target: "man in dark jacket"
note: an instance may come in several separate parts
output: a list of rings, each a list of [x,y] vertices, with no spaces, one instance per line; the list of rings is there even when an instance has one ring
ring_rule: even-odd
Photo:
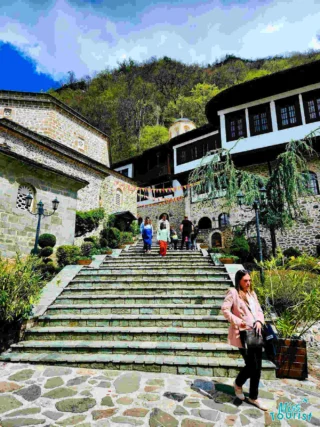
[[[182,251],[184,244],[185,241],[186,243],[186,248],[188,251],[189,247],[191,238],[191,234],[193,230],[193,226],[192,222],[188,219],[188,216],[185,216],[180,226],[180,229],[182,233],[181,247],[180,248]]]

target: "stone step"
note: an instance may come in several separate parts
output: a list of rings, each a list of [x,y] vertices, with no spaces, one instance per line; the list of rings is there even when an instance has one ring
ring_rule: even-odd
[[[190,251],[177,251],[169,250],[164,260],[172,260],[179,259],[189,260],[194,261],[192,260],[210,259],[202,255],[202,253]],[[134,252],[127,252],[121,253],[119,257],[106,257],[106,259],[136,259],[140,260],[145,259],[159,259],[159,250],[147,254],[142,251],[133,253]]]
[[[198,315],[206,316],[218,314],[220,313],[221,304],[204,304],[200,305],[182,304],[114,304],[68,304],[52,304],[47,310],[45,314],[52,315],[57,315],[78,314],[89,315],[93,314],[97,315],[101,314],[106,315],[108,314],[129,315],[188,315],[191,322],[195,314]]]
[[[93,294],[87,290],[86,293],[82,293],[81,295],[65,295],[64,291],[55,301],[56,304],[63,305],[91,304],[93,306],[96,304],[106,304],[115,305],[122,304],[126,305],[143,304],[147,305],[154,304],[158,305],[163,304],[165,305],[170,304],[188,304],[192,305],[196,304],[198,305],[207,304],[222,304],[225,295],[210,295],[206,294],[190,296],[177,294],[152,296],[148,295],[137,295],[133,293],[130,296],[126,295],[111,294],[107,295],[102,294],[98,295]]]
[[[157,342],[170,342],[225,343],[227,342],[228,328],[192,328],[170,327],[77,327],[72,327],[58,326],[56,327],[35,327],[26,331],[25,338],[26,341],[42,340],[59,341],[63,340],[72,341],[134,341]]]
[[[239,358],[239,352],[237,348],[224,343],[193,343],[167,342],[150,342],[136,341],[132,342],[122,341],[96,341],[92,342],[84,341],[25,341],[11,346],[12,350],[19,353],[23,352],[34,353],[55,351],[67,354],[99,353],[100,354],[106,353],[111,354],[128,354],[133,353],[138,355],[142,354],[155,355],[166,355],[206,357],[222,357]]]
[[[128,282],[132,277],[136,277],[148,279],[152,274],[159,278],[161,277],[170,279],[175,277],[176,278],[188,278],[193,277],[198,280],[200,279],[215,278],[221,280],[225,279],[229,281],[229,275],[226,273],[219,273],[209,269],[207,271],[203,269],[199,270],[187,269],[179,270],[175,269],[173,270],[159,269],[157,272],[153,269],[144,270],[124,269],[123,270],[119,269],[115,270],[98,269],[83,269],[78,273],[76,277],[78,278],[86,276],[87,277],[94,277],[106,280],[111,278],[116,281],[119,279],[121,280],[125,277]]]
[[[146,265],[136,266],[132,263],[130,267],[125,268],[120,266],[110,266],[109,268],[103,265],[98,269],[90,267],[83,268],[79,274],[79,275],[84,274],[119,274],[117,275],[126,274],[143,274],[147,272],[150,274],[158,274],[162,275],[173,274],[176,272],[176,274],[219,274],[228,277],[228,273],[224,270],[215,268],[209,265],[205,267],[196,268],[179,266],[180,265],[174,266],[159,266],[150,268]],[[159,261],[163,262],[163,259]]]
[[[226,319],[222,316],[215,315],[207,316],[196,315],[191,318],[190,315],[130,315],[120,314],[102,315],[74,314],[73,312],[60,315],[51,310],[48,314],[40,317],[37,323],[38,327],[53,327],[57,326],[76,327],[126,327],[164,327],[199,328],[203,327],[208,328],[223,328],[228,326]]]
[[[64,354],[63,352],[43,353],[16,353],[12,352],[1,355],[0,360],[6,362],[15,362],[35,364],[48,364],[74,366],[84,368],[109,369],[142,371],[162,373],[181,374],[215,377],[235,377],[244,364],[243,359],[202,357],[196,357],[157,355],[92,354]],[[268,361],[262,361],[262,379],[275,379],[275,374],[274,365]]]
[[[74,284],[91,284],[94,286],[98,286],[106,284],[123,286],[122,285],[142,286],[145,287],[158,285],[167,286],[167,287],[180,285],[205,287],[206,285],[223,286],[228,287],[232,286],[232,281],[229,279],[220,279],[215,277],[206,277],[190,276],[186,278],[174,277],[167,278],[167,276],[149,276],[145,275],[141,276],[133,276],[121,277],[121,280],[116,280],[108,277],[104,279],[98,276],[94,276],[88,279],[86,274],[80,278],[78,274],[70,283],[68,287]]]
[[[160,263],[156,260],[147,260],[142,262],[142,263],[130,261],[126,261],[119,259],[115,262],[110,262],[112,261],[104,262],[101,264],[100,268],[104,268],[108,269],[111,265],[113,268],[119,266],[122,268],[130,268],[134,266],[136,268],[158,268]],[[214,266],[212,262],[207,260],[195,261],[194,262],[177,260],[172,261],[172,260],[168,261],[166,260],[165,268],[171,268],[169,267],[175,268],[179,267],[188,268],[202,268],[202,267],[206,268],[210,267],[217,271],[225,271],[224,268]]]
[[[71,283],[63,292],[63,296],[68,295],[81,295],[85,292],[90,291],[91,294],[98,295],[113,295],[116,291],[118,296],[131,296],[134,291],[134,295],[143,295],[147,296],[154,295],[172,295],[173,290],[181,295],[199,295],[199,287],[193,286],[178,285],[162,286],[155,287],[145,286],[142,283],[139,288],[131,285],[106,284],[102,283],[98,284],[86,283],[81,284]],[[200,287],[208,295],[221,295],[225,296],[229,285],[216,285],[212,286]]]

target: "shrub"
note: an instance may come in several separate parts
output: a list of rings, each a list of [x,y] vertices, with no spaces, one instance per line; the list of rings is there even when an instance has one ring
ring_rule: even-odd
[[[99,240],[100,239],[96,236],[92,236],[90,237],[84,238],[84,242],[91,242],[94,246],[96,248],[100,248],[101,246]]]
[[[78,256],[80,256],[80,248],[76,246],[72,245],[63,245],[59,247],[58,248],[56,254],[58,265],[61,267],[72,264],[75,264]]]
[[[229,249],[231,254],[237,256],[244,262],[248,259],[250,252],[250,247],[248,242],[243,235],[240,235],[236,234],[233,239],[231,245],[230,249]]]
[[[92,242],[86,242],[81,245],[81,255],[86,256],[90,256],[92,249],[93,251],[94,245]]]
[[[76,218],[75,237],[79,237],[98,228],[100,221],[102,221],[104,217],[104,208],[96,208],[98,209],[93,209],[89,211],[76,211]]]
[[[28,318],[31,312],[33,304],[37,302],[40,296],[44,284],[41,272],[36,268],[41,264],[38,258],[30,256],[28,258],[22,259],[17,253],[14,263],[10,262],[0,256],[0,317],[1,323],[15,321]]]
[[[48,280],[48,278],[51,278],[56,272],[56,268],[52,262],[50,264],[50,262],[48,263],[44,263],[39,266],[41,273],[43,277],[44,278]]]
[[[117,248],[120,242],[120,232],[117,228],[113,227],[111,228],[106,228],[102,230],[101,230],[100,234],[102,238],[107,240],[107,246],[109,246],[111,248]]]
[[[131,232],[120,232],[120,244],[123,244],[128,242],[129,243],[133,243],[133,236]]]
[[[49,247],[43,247],[45,248],[41,249],[39,256],[45,258],[43,257],[48,257],[52,255],[53,251],[53,248],[48,246]]]
[[[45,264],[50,263],[53,263],[53,260],[50,258],[45,258],[41,261]]]
[[[56,244],[56,238],[53,234],[49,234],[47,233],[39,236],[39,238],[38,243],[41,248],[49,247],[53,248]]]
[[[131,233],[132,231],[133,236],[136,236],[140,234],[140,228],[137,220],[135,220],[131,223],[130,227]]]
[[[278,317],[276,324],[278,331],[282,337],[290,338],[295,336],[300,337],[314,325],[320,319],[320,276],[306,271],[299,271],[285,270],[284,267],[279,267],[280,262],[276,258],[272,258],[268,261],[261,263],[264,272],[265,282],[261,284],[259,272],[254,272],[251,274],[253,285],[262,305],[264,305],[265,314],[270,314],[270,307],[266,303],[267,299],[272,305],[271,307]]]
[[[289,258],[293,256],[293,257],[297,257],[302,255],[302,253],[298,248],[294,247],[290,247],[283,251],[283,255]]]
[[[289,259],[287,263],[287,268],[293,270],[308,271],[316,273],[320,273],[320,270],[319,259],[313,257],[305,254],[295,258]]]
[[[108,240],[105,238],[101,237],[99,241],[101,249],[102,248],[106,248],[108,245]]]

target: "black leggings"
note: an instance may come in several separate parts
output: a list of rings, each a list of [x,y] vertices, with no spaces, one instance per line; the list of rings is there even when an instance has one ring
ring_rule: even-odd
[[[242,387],[246,381],[250,378],[249,397],[250,399],[255,400],[258,398],[258,393],[259,383],[261,375],[262,357],[262,348],[251,348],[247,350],[243,348],[238,348],[245,362],[245,366],[241,370],[238,375],[236,379],[236,386]]]

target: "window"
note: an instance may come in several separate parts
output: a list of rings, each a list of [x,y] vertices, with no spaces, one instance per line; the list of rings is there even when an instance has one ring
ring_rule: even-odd
[[[129,171],[129,169],[127,168],[119,171],[122,175],[123,175],[127,177],[128,177]]]
[[[310,171],[303,174],[307,181],[307,187],[310,192],[314,195],[319,195],[319,186],[317,176],[314,172],[313,172]]]
[[[116,205],[117,207],[121,207],[122,206],[122,202],[123,196],[122,191],[119,189],[117,189],[116,192]]]
[[[304,94],[303,95],[303,99],[304,107],[306,122],[308,123],[320,120],[320,90],[316,91],[308,92]]]
[[[217,143],[215,138],[211,137],[204,140],[197,141],[177,148],[177,165],[183,164],[189,162],[200,159],[206,155],[209,151],[213,150],[217,147]]]
[[[229,114],[226,115],[226,129],[227,141],[237,140],[241,137],[246,137],[247,135],[246,127],[245,112],[244,110],[241,111]]]
[[[270,108],[269,104],[264,104],[253,108],[249,108],[249,114],[250,134],[253,136],[273,131],[272,130],[271,117]]]
[[[32,186],[28,184],[21,184],[18,189],[18,191],[16,203],[16,207],[19,209],[23,210],[27,210],[25,202],[26,202],[26,195],[31,194],[33,198],[32,205],[31,203],[30,211],[32,211],[34,203],[35,193],[35,192]]]
[[[5,108],[4,111],[4,117],[8,117],[11,116],[12,112],[13,111],[9,108]]]
[[[174,191],[167,191],[169,192],[163,191],[154,191],[153,189],[152,193],[154,198],[161,198],[170,195],[174,195]],[[172,188],[172,184],[171,180],[166,182],[154,185],[153,188],[156,189],[163,189]]]
[[[200,219],[198,225],[200,230],[201,229],[211,229],[212,227],[212,223],[210,219],[211,218],[205,217],[204,217]]]
[[[219,229],[223,230],[224,229],[228,226],[230,225],[229,215],[227,213],[223,213],[219,215],[218,219],[219,225]]]
[[[301,115],[298,95],[293,97],[287,98],[277,101],[276,102],[276,106],[278,126],[279,130],[301,125],[302,121],[301,120]]]
[[[148,196],[149,196],[147,189],[146,191],[139,190],[141,191],[137,191],[137,201],[139,202],[149,200]]]

